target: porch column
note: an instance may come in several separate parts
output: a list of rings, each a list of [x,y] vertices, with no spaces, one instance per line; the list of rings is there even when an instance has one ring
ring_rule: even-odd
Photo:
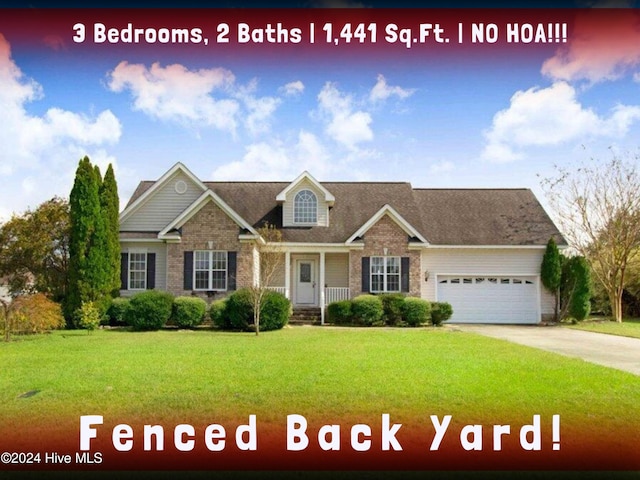
[[[319,279],[320,289],[320,294],[321,320],[321,325],[324,325],[325,315],[325,252],[321,250],[320,255],[320,275]]]
[[[291,300],[290,289],[290,277],[291,279],[290,270],[291,256],[290,251],[287,250],[285,253],[285,295],[287,299]]]

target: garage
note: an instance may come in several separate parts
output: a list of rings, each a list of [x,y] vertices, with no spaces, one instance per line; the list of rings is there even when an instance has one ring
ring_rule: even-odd
[[[459,276],[451,275],[437,277],[437,295],[438,301],[449,302],[453,308],[453,315],[450,322],[455,323],[526,324],[534,324],[540,322],[539,303],[539,296],[536,276]]]

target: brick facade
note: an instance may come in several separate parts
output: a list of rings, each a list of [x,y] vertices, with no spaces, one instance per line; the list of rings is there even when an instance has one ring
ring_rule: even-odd
[[[350,253],[349,284],[352,297],[362,294],[362,257],[382,256],[409,257],[410,270],[409,275],[409,295],[419,297],[420,293],[421,271],[421,255],[419,250],[409,250],[408,234],[387,215],[385,215],[364,234],[364,248],[360,250],[351,250]],[[385,256],[385,247],[387,251]]]
[[[210,250],[233,251],[237,252],[236,286],[240,288],[251,285],[253,278],[253,244],[239,241],[240,228],[225,212],[212,201],[210,201],[182,226],[181,243],[167,243],[167,290],[176,295],[191,295],[193,290],[184,290],[184,251]],[[206,292],[198,292],[198,295],[207,298]],[[226,293],[216,293],[216,297],[224,296]],[[208,245],[212,241],[212,248]]]

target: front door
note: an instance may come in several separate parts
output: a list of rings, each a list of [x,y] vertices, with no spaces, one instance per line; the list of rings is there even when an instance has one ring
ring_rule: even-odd
[[[315,260],[298,260],[296,264],[296,292],[295,303],[299,305],[316,305],[316,292],[315,269]]]

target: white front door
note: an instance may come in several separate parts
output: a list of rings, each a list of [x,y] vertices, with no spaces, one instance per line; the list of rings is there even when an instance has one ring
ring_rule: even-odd
[[[297,260],[296,265],[296,274],[295,291],[296,289],[295,302],[298,305],[317,305],[316,296],[316,277],[315,268],[316,264],[314,260]]]

